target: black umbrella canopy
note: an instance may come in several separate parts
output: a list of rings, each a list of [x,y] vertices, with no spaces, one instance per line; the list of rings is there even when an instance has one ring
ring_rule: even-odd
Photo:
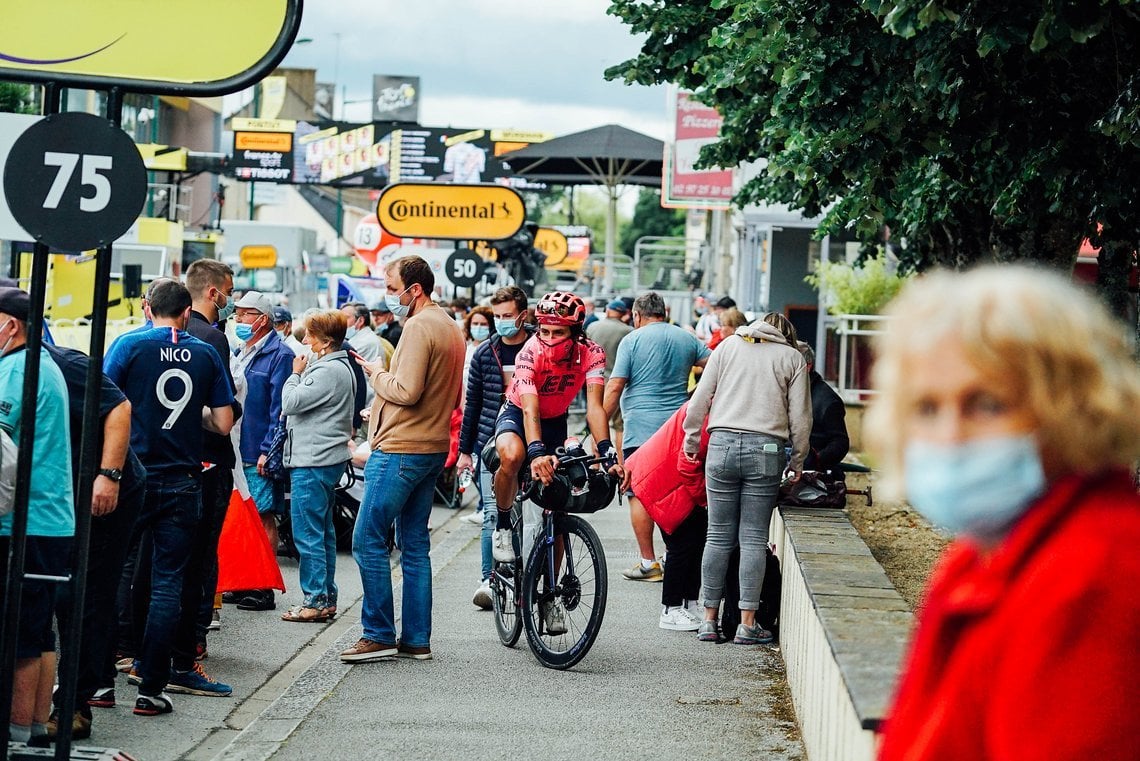
[[[519,175],[536,181],[559,185],[602,185],[612,190],[615,186],[632,184],[661,187],[664,145],[662,141],[618,125],[611,124],[559,137],[505,154],[501,158]]]

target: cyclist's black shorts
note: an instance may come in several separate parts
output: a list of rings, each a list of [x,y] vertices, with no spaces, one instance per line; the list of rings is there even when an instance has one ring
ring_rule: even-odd
[[[496,440],[502,433],[513,433],[522,439],[525,448],[526,440],[522,409],[508,401],[503,406],[496,421],[495,432]],[[549,454],[553,454],[558,447],[562,447],[567,436],[567,414],[553,418],[545,418],[541,420],[541,430],[542,440]]]

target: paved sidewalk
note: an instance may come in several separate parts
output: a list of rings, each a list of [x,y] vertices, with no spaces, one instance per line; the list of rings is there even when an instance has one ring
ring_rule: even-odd
[[[252,613],[223,608],[223,630],[212,637],[207,671],[234,686],[234,698],[174,696],[176,712],[168,717],[142,718],[130,714],[135,691],[119,680],[119,706],[109,710],[95,709],[95,734],[85,744],[121,747],[143,761],[171,759],[419,759],[537,757],[653,758],[662,759],[727,758],[801,759],[805,757],[790,707],[778,648],[699,644],[694,635],[658,629],[660,585],[626,581],[619,572],[634,561],[627,509],[616,505],[590,518],[606,547],[610,584],[606,616],[597,644],[574,670],[559,672],[540,667],[522,641],[511,651],[499,644],[491,614],[477,610],[470,601],[479,576],[478,528],[457,519],[460,514],[437,507],[433,510],[434,660],[425,662],[401,660],[348,667],[335,656],[359,637],[359,575],[350,554],[340,555],[337,578],[344,610],[336,622],[323,626],[280,622],[280,611],[299,602],[295,563],[282,560],[289,594],[278,597],[277,612]]]
[[[779,649],[700,643],[693,634],[658,629],[660,585],[625,581],[619,571],[634,561],[626,508],[615,506],[590,518],[607,550],[611,589],[603,628],[593,649],[576,668],[562,673],[541,667],[524,644],[510,651],[499,643],[491,614],[477,610],[469,601],[480,573],[477,529],[456,521],[435,545],[433,661],[397,660],[349,667],[337,661],[333,647],[281,701],[267,710],[221,757],[228,759],[402,759],[538,758],[673,759],[754,757],[768,759],[804,758],[795,723],[782,719],[790,708],[772,695],[785,695]],[[356,628],[336,646],[356,640]],[[335,687],[325,696],[324,687],[339,678]]]

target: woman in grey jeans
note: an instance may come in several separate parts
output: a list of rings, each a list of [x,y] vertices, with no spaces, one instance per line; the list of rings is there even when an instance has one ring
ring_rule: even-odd
[[[741,621],[733,641],[737,644],[762,644],[772,641],[772,634],[755,623],[764,574],[769,525],[785,465],[793,481],[798,480],[808,450],[812,419],[809,378],[793,326],[782,314],[770,313],[760,320],[738,329],[713,352],[691,400],[684,423],[685,437],[682,456],[695,462],[702,425],[707,415],[710,438],[705,470],[708,501],[708,536],[702,562],[701,595],[706,614],[697,634],[700,641],[717,641],[716,619],[724,593],[726,569],[735,546],[740,545],[739,581]],[[789,440],[793,449],[790,463],[785,463],[785,447]]]
[[[334,490],[351,455],[352,420],[355,395],[355,381],[347,352],[341,349],[347,326],[346,316],[337,310],[311,313],[307,318],[304,343],[312,350],[312,360],[302,354],[294,359],[292,374],[285,383],[282,394],[282,413],[288,416],[284,462],[291,480],[291,519],[294,542],[299,554],[300,585],[304,596],[304,602],[281,616],[284,621],[321,623],[330,620],[336,613],[337,589],[334,578],[336,559],[336,536],[333,522]]]

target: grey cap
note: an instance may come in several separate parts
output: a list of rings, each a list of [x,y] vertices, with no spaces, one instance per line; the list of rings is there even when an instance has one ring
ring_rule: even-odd
[[[235,304],[235,308],[253,309],[265,315],[272,317],[273,305],[265,295],[259,292],[250,290],[246,292]]]

